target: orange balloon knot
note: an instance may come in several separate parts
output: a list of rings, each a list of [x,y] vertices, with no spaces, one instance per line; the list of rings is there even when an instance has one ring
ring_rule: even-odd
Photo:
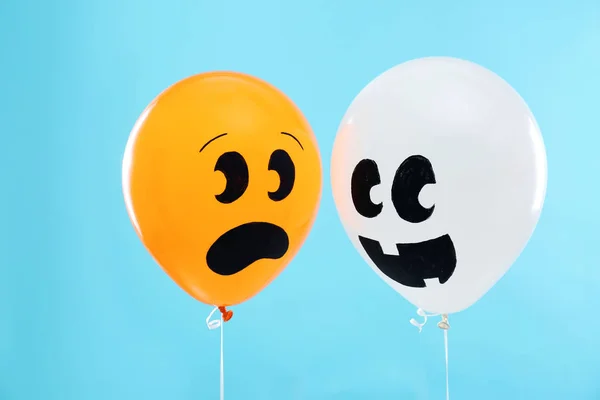
[[[227,310],[225,306],[219,306],[218,308],[222,315],[222,318],[224,322],[228,322],[232,317],[233,316],[233,312],[231,310]]]

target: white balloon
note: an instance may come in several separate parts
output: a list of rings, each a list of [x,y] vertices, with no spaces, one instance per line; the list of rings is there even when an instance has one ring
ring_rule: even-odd
[[[491,71],[468,61],[443,57],[431,57],[406,62],[383,73],[366,86],[352,102],[339,127],[331,159],[331,181],[335,203],[343,225],[354,246],[372,268],[385,282],[416,306],[433,313],[453,313],[466,309],[482,297],[505,273],[521,253],[535,228],[544,202],[547,182],[547,161],[542,137],[534,117],[525,102],[511,86]]]

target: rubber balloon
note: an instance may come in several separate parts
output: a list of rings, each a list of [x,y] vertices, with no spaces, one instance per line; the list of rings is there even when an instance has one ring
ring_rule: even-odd
[[[126,207],[137,234],[153,257],[179,286],[199,301],[220,307],[238,304],[255,295],[274,279],[297,253],[308,234],[316,215],[321,191],[321,165],[316,140],[306,119],[289,98],[273,86],[255,77],[235,72],[211,72],[190,77],[171,86],[157,97],[140,116],[131,133],[123,160],[122,180]]]
[[[501,278],[521,253],[535,228],[544,202],[547,180],[546,154],[540,130],[528,106],[511,86],[491,71],[471,62],[450,58],[432,57],[406,62],[387,71],[368,84],[353,101],[342,120],[335,142],[331,162],[331,182],[337,210],[348,236],[362,257],[383,280],[416,306],[430,312],[445,314],[461,311],[475,303]]]

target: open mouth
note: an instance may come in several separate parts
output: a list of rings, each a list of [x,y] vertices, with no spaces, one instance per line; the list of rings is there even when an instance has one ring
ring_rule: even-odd
[[[425,279],[438,279],[440,284],[446,283],[455,271],[457,261],[455,249],[450,236],[446,234],[437,238],[418,243],[396,244],[398,255],[392,255],[384,254],[381,246],[378,241],[359,236],[359,240],[369,257],[382,273],[399,284],[410,287],[421,288],[426,287]]]
[[[225,276],[233,275],[241,271],[257,261],[263,259],[278,259],[284,256],[289,246],[289,238],[284,229],[276,225],[265,222],[251,222],[236,227],[221,235],[212,245],[207,252],[206,259],[208,267],[217,274]]]

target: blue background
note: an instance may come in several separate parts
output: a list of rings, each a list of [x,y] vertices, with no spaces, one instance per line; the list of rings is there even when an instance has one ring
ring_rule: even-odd
[[[378,0],[369,1],[195,0],[1,0],[0,5],[0,131],[2,135],[0,237],[0,399],[103,399],[218,399],[218,333],[207,331],[204,319],[210,308],[185,295],[155,264],[139,242],[126,215],[120,187],[121,158],[129,131],[145,106],[165,87],[191,74],[214,69],[231,69],[257,75],[281,88],[300,106],[316,131],[323,157],[326,182],[319,217],[302,252],[272,285],[250,301],[235,308],[236,316],[226,327],[226,399],[444,399],[443,338],[433,323],[421,335],[407,322],[416,310],[386,285],[362,261],[342,231],[329,190],[329,158],[338,123],[355,94],[376,75],[395,64],[420,56],[447,55],[470,59],[499,73],[519,91],[535,113],[544,135],[549,161],[549,182],[546,206],[534,237],[514,267],[482,300],[465,312],[450,317],[450,397],[457,399],[600,399],[600,300],[598,178],[600,63],[600,3],[594,0],[554,1],[432,1]]]

